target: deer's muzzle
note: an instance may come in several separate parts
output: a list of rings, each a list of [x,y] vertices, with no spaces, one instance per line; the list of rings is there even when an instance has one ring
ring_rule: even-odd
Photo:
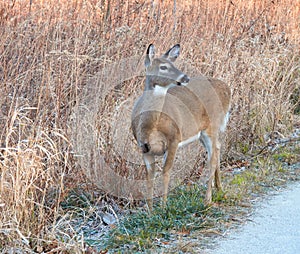
[[[181,76],[177,81],[177,85],[187,85],[187,84],[190,80],[190,78],[185,74]]]

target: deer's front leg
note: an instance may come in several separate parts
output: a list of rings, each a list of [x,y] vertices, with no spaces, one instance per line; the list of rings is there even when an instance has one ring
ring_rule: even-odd
[[[167,152],[163,169],[163,205],[165,206],[167,201],[168,189],[170,178],[170,172],[173,165],[176,153],[178,146],[178,142],[173,142],[169,147]]]
[[[143,158],[146,166],[147,187],[147,191],[146,198],[148,207],[150,211],[152,210],[153,206],[153,196],[154,186],[155,168],[155,160],[154,155],[147,154],[143,154]]]

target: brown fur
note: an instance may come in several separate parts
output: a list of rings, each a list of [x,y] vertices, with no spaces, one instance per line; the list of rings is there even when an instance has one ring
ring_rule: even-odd
[[[137,100],[132,113],[132,129],[139,146],[143,148],[145,162],[148,166],[147,170],[148,182],[148,203],[151,209],[152,205],[153,186],[155,167],[155,160],[154,156],[161,156],[167,154],[165,163],[163,168],[164,180],[164,201],[166,201],[169,181],[170,170],[172,167],[176,152],[180,142],[184,141],[201,133],[200,139],[206,147],[209,153],[209,163],[210,173],[206,197],[206,203],[211,203],[211,191],[213,178],[215,177],[217,188],[221,189],[220,170],[220,153],[219,132],[224,122],[230,106],[231,92],[229,87],[223,82],[219,80],[203,77],[190,79],[187,86],[174,86],[169,88],[165,95],[157,95],[153,89],[146,89],[141,97]],[[159,74],[155,81],[159,84]],[[151,64],[159,62],[154,59]],[[176,76],[169,79],[176,79]]]

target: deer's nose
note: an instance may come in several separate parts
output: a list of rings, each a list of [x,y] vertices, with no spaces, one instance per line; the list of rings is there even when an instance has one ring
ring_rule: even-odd
[[[181,82],[183,83],[187,83],[191,80],[190,79],[187,75],[185,75],[181,78]]]

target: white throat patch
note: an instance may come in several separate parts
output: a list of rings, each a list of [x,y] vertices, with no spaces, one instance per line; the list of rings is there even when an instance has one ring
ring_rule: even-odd
[[[154,93],[152,94],[157,95],[164,95],[166,94],[169,87],[167,86],[168,87],[164,87],[157,85],[154,87]]]
[[[166,95],[167,92],[169,88],[176,86],[176,84],[170,84],[170,85],[162,87],[163,86],[156,85],[154,88],[154,95]]]

